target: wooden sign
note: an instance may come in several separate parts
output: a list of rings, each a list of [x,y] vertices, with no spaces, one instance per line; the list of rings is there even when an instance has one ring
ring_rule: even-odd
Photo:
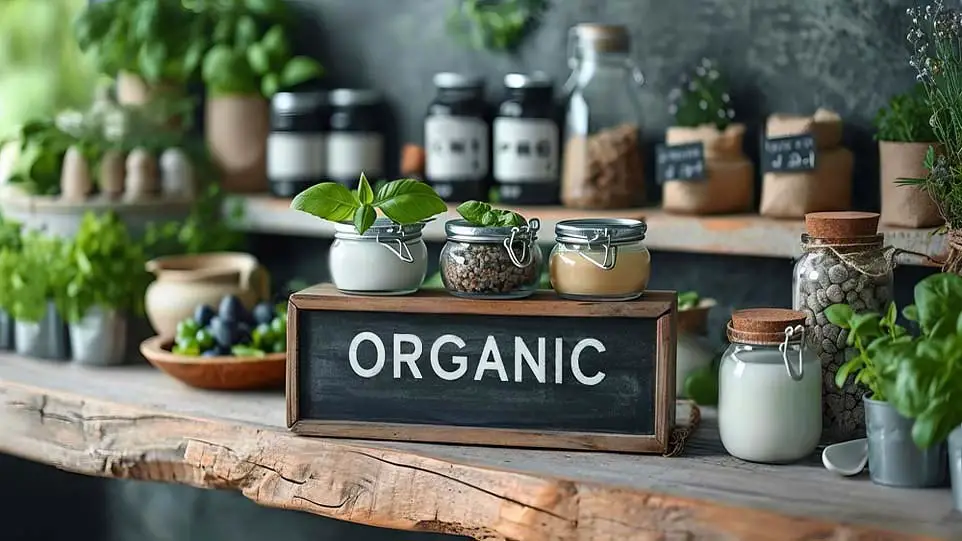
[[[816,166],[816,148],[813,136],[809,134],[772,138],[764,138],[762,148],[762,165],[765,172],[801,172],[814,170]]]
[[[306,435],[509,446],[661,453],[666,450],[675,413],[675,357],[677,301],[675,292],[649,292],[640,300],[624,302],[580,302],[563,300],[546,290],[526,299],[506,301],[456,298],[443,291],[423,291],[407,297],[363,297],[342,295],[329,285],[319,285],[291,295],[288,316],[287,423],[294,432]]]
[[[659,185],[671,180],[680,181],[701,181],[706,179],[706,168],[703,142],[667,146],[663,144],[656,146],[656,179]]]

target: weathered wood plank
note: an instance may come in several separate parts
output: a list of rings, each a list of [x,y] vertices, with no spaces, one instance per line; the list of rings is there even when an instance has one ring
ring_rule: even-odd
[[[865,479],[846,480],[832,476],[813,463],[778,467],[746,464],[719,452],[711,417],[692,442],[686,457],[671,458],[316,439],[295,436],[284,430],[284,401],[280,393],[219,393],[191,390],[146,367],[93,370],[2,355],[0,359],[0,451],[87,475],[175,482],[200,487],[238,490],[257,503],[383,527],[465,534],[479,539],[550,540],[647,540],[651,539],[840,540],[954,539],[962,537],[962,518],[952,512],[948,490],[901,490],[877,487]]]

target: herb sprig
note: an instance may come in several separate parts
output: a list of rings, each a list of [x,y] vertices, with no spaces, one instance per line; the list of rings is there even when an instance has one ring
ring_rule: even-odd
[[[850,376],[857,383],[867,386],[871,392],[873,399],[880,401],[888,401],[888,397],[884,388],[882,368],[877,363],[878,357],[888,348],[895,344],[904,343],[912,338],[907,333],[906,329],[896,323],[897,310],[894,302],[889,304],[884,316],[876,312],[855,313],[848,304],[836,304],[827,308],[825,314],[828,321],[848,332],[847,345],[855,348],[857,355],[839,367],[835,377],[835,382],[838,387],[843,387]]]
[[[918,85],[911,90],[892,97],[887,105],[879,110],[875,117],[874,122],[877,130],[876,139],[882,141],[907,142],[932,142],[936,140],[930,121],[932,114],[932,109],[928,102],[924,87]]]
[[[429,185],[415,179],[399,179],[385,183],[375,192],[371,187],[365,175],[361,173],[357,191],[352,191],[340,184],[332,182],[321,183],[306,189],[295,197],[291,204],[291,208],[333,222],[353,222],[358,233],[362,234],[374,224],[379,209],[387,218],[398,224],[411,224],[423,221],[447,210],[447,205]]]
[[[473,225],[481,227],[518,227],[526,225],[527,222],[524,217],[519,214],[509,210],[496,209],[487,203],[476,201],[467,201],[457,207],[457,212],[467,221]]]
[[[547,0],[457,0],[457,4],[448,15],[447,24],[448,32],[479,50],[512,51],[520,44],[524,37],[535,25],[538,19],[547,8]]]
[[[675,118],[675,125],[682,127],[696,127],[707,124],[715,125],[719,130],[724,130],[735,117],[727,82],[712,60],[703,58],[692,74],[683,74],[679,86],[669,92],[669,111]]]

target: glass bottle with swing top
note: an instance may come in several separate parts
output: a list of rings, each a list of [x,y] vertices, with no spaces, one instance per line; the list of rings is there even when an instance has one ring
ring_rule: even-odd
[[[560,221],[555,227],[556,243],[549,258],[549,271],[553,288],[561,297],[578,300],[618,301],[635,299],[641,296],[647,287],[651,271],[650,254],[644,243],[647,227],[644,222],[630,219],[604,219],[577,219]]]
[[[501,227],[477,226],[463,219],[449,220],[445,225],[447,241],[442,249],[439,261],[442,281],[448,292],[459,297],[499,299],[515,299],[529,296],[537,290],[540,281],[543,257],[537,242],[540,221],[534,217],[522,226]]]
[[[330,273],[335,287],[343,293],[362,295],[400,295],[414,293],[420,288],[427,271],[427,249],[422,237],[422,231],[427,222],[401,225],[381,216],[362,234],[358,233],[353,223],[335,223],[335,239],[330,249],[329,258]]]
[[[753,462],[770,463],[787,463],[797,461],[810,455],[818,445],[822,428],[821,401],[822,375],[818,356],[814,352],[804,325],[805,313],[786,309],[763,308],[734,311],[726,329],[730,345],[722,357],[719,368],[718,424],[721,440],[728,453],[737,458]]]

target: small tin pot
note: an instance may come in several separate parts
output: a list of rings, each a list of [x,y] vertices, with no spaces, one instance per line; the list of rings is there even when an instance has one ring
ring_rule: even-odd
[[[918,449],[912,438],[913,420],[903,416],[892,406],[886,402],[876,401],[865,395],[864,400],[868,449],[868,465],[871,481],[880,485],[907,488],[918,488],[944,486],[946,467],[946,444],[942,443],[925,450]]]

